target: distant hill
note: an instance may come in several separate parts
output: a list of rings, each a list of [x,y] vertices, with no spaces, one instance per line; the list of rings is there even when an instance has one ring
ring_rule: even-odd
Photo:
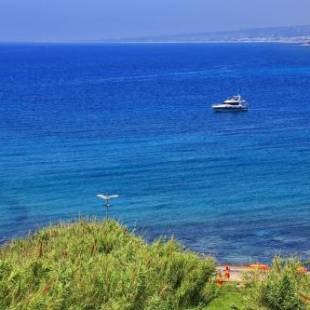
[[[176,35],[167,35],[148,37],[128,38],[124,39],[112,40],[115,42],[155,42],[197,42],[275,42],[292,43],[309,44],[310,40],[310,25],[305,25],[301,26],[270,27],[266,28],[256,28],[233,31],[207,32],[203,33],[180,34]]]

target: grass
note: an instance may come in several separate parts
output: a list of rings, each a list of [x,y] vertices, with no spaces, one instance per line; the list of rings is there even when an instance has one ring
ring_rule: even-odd
[[[237,288],[235,284],[229,284],[224,286],[223,286],[219,291],[216,297],[209,304],[205,309],[206,310],[232,310],[234,306],[239,308],[237,309],[241,309],[244,304],[242,297],[243,292],[239,289]]]
[[[261,272],[248,273],[245,277],[245,302],[249,309],[295,310],[301,310],[310,309],[309,299],[310,287],[310,280],[309,275],[299,270],[302,268],[301,262],[297,259],[293,258],[287,259],[276,257],[273,262],[271,269],[268,273],[259,273]]]
[[[83,220],[72,224],[62,224],[46,228],[23,240],[15,240],[0,249],[0,309],[17,310],[128,310],[177,310],[181,309],[228,310],[236,309],[249,310],[267,309],[274,310],[299,310],[310,309],[310,278],[305,274],[300,272],[301,263],[297,260],[276,258],[269,273],[259,272],[247,273],[241,288],[233,284],[225,284],[220,290],[214,285],[215,261],[211,258],[202,259],[194,253],[184,250],[182,246],[174,240],[165,241],[159,240],[149,245],[139,237],[130,232],[127,228],[112,220],[101,222]]]
[[[201,260],[196,254],[183,250],[182,246],[173,240],[165,242],[160,240],[152,244],[147,244],[115,221],[97,222],[80,221],[74,224],[63,224],[47,228],[40,231],[24,240],[16,240],[0,249],[0,309],[70,309],[74,310],[109,309],[128,309],[132,310],[147,309],[183,309],[205,307],[214,296],[215,288],[212,282],[212,277],[216,266],[212,259]]]

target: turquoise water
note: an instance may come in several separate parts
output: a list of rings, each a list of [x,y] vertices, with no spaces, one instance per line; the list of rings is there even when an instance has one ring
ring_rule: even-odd
[[[310,256],[310,48],[292,45],[248,44],[170,45],[0,45],[0,240],[4,241],[13,237],[26,235],[28,231],[56,221],[75,219],[80,215],[102,217],[105,213],[95,194],[103,192],[120,194],[110,214],[131,227],[150,241],[161,235],[174,235],[189,248],[199,252],[213,255],[221,261],[237,262],[268,261],[274,254]],[[239,91],[251,104],[248,113],[215,113],[209,108],[212,103],[220,101]]]

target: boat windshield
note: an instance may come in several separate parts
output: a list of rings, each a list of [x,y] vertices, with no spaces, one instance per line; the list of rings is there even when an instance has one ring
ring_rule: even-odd
[[[238,96],[234,96],[227,99],[230,100],[239,101],[241,98]]]
[[[226,103],[233,105],[237,105],[240,104],[241,100],[241,98],[236,96],[232,97],[231,97],[225,100],[225,104]]]

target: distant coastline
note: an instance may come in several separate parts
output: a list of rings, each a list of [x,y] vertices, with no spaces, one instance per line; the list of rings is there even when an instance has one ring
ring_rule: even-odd
[[[275,41],[259,40],[247,40],[249,41],[243,40],[245,41],[26,41],[16,42],[14,41],[0,42],[0,45],[61,45],[95,45],[120,45],[124,44],[129,45],[133,44],[145,45],[168,44],[166,45],[175,44],[209,44],[280,44],[295,45],[307,47],[310,47],[310,41],[300,41],[300,42],[285,40],[279,41],[273,40]]]
[[[253,44],[257,43],[268,44],[288,44],[306,46],[310,46],[310,42],[306,41],[301,41],[299,42],[295,41],[283,40],[279,41],[275,40],[274,41],[262,40],[247,40],[249,41],[243,40],[245,41],[142,41],[114,41],[108,42],[110,41],[104,42],[97,41],[89,42],[76,42],[76,43],[103,44]]]
[[[258,28],[248,29],[234,31],[228,31],[184,34],[168,35],[163,35],[143,37],[122,38],[112,39],[107,38],[102,40],[98,40],[97,42],[108,43],[157,43],[165,44],[163,43],[184,43],[227,43],[278,43],[293,44],[310,45],[310,25],[305,25],[301,26],[281,27]]]
[[[295,44],[305,46],[310,46],[310,25],[304,25],[300,26],[278,27],[258,28],[246,29],[234,31],[227,31],[211,32],[159,35],[139,37],[122,37],[114,38],[110,37],[102,38],[96,38],[85,40],[67,40],[65,39],[61,41],[54,40],[38,41],[6,41],[0,42],[0,44],[244,44],[258,43],[283,44]]]

